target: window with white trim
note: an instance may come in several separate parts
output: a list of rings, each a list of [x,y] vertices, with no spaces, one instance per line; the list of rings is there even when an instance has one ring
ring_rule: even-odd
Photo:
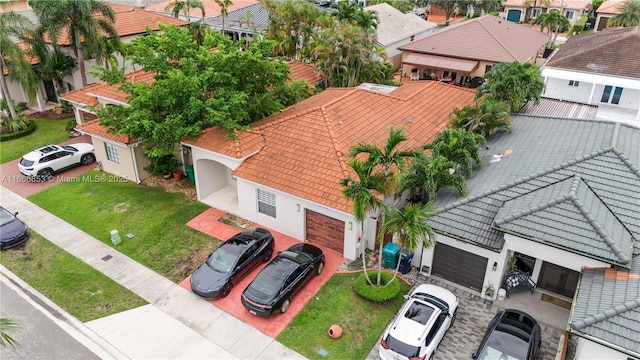
[[[578,87],[579,85],[579,81],[570,80],[569,82],[569,86],[571,86]]]
[[[105,147],[106,151],[107,159],[116,163],[120,163],[119,154],[117,146],[113,144],[109,143],[105,143]]]
[[[257,189],[257,198],[258,212],[274,218],[276,218],[276,199],[275,194],[261,189]]]
[[[571,10],[567,10],[565,13],[565,17],[570,20],[572,20],[574,16],[574,11]]]

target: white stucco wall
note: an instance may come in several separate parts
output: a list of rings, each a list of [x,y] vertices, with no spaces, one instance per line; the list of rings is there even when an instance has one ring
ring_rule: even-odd
[[[45,111],[45,104],[47,103],[45,91],[41,81],[39,80],[36,94],[33,100],[30,100],[29,97],[19,82],[10,79],[6,76],[7,85],[10,97],[16,105],[17,104],[22,102],[27,103],[29,108],[39,111]],[[6,97],[0,89],[0,100]]]
[[[136,182],[136,179],[134,163],[134,157],[130,148],[116,143],[110,143],[116,146],[118,151],[119,163],[109,160],[107,156],[105,145],[105,141],[92,135],[92,142],[94,146],[94,152],[97,160],[100,164],[102,170],[111,174],[116,175],[131,181]]]
[[[545,87],[544,97],[576,102],[586,104],[588,104],[591,92],[594,84],[586,82],[579,82],[579,86],[569,86],[569,80],[559,79],[548,79]]]
[[[625,360],[630,359],[630,357],[620,352],[583,338],[578,338],[574,360],[600,360],[604,359],[611,360]]]
[[[305,208],[345,222],[343,257],[354,260],[358,255],[357,246],[358,227],[352,215],[300,198],[292,196],[286,193],[238,178],[237,180],[238,202],[241,217],[273,229],[300,240],[304,241],[306,236],[305,231]],[[257,188],[276,194],[276,219],[258,212],[257,206]],[[353,224],[349,230],[349,222]],[[297,204],[299,204],[299,212]]]

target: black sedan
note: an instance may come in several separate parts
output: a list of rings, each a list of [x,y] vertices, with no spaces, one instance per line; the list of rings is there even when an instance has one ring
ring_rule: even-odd
[[[236,234],[213,251],[207,261],[194,272],[190,279],[191,288],[194,293],[206,298],[213,299],[226,297],[230,292],[233,286],[237,283],[260,263],[269,261],[274,251],[274,238],[268,230],[261,228],[256,228]]]
[[[485,360],[533,360],[538,358],[541,342],[541,329],[538,323],[533,317],[522,311],[513,309],[500,310],[494,317],[490,323],[486,333],[476,353],[472,354],[472,359]]]
[[[301,243],[292,246],[285,251],[279,253],[256,277],[243,292],[241,299],[242,303],[251,314],[263,317],[269,317],[278,312],[285,313],[288,309],[293,295],[298,291],[311,279],[314,274],[320,275],[324,266],[324,256],[321,249],[306,243]]]
[[[7,249],[21,244],[27,241],[30,235],[26,225],[16,217],[19,213],[12,213],[0,206],[0,250]]]

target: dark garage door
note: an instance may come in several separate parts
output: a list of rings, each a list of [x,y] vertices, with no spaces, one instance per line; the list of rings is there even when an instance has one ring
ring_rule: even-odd
[[[342,255],[344,246],[344,221],[338,220],[322,214],[306,209],[306,241],[313,242],[337,251]]]
[[[487,262],[487,258],[482,257],[444,244],[437,244],[435,250],[432,274],[478,291],[482,291]]]

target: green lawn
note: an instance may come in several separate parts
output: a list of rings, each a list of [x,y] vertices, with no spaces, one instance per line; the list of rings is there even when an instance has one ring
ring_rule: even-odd
[[[167,193],[163,189],[143,186],[130,182],[111,181],[114,177],[104,172],[92,171],[69,182],[60,184],[29,197],[29,200],[111,246],[110,230],[118,230],[123,242],[116,246],[117,250],[175,282],[179,282],[191,274],[219,244],[218,240],[186,226],[187,222],[207,209],[206,205],[186,199],[184,195],[179,193]],[[129,233],[134,235],[134,239],[128,239],[125,235]]]
[[[37,127],[35,131],[29,135],[24,137],[0,142],[0,164],[14,160],[35,149],[50,144],[56,144],[69,139],[69,133],[65,132],[66,125],[70,118],[53,120],[51,119],[33,119]]]
[[[404,301],[403,296],[411,288],[405,283],[401,281],[401,291],[393,301],[382,304],[374,303],[364,299],[355,294],[352,288],[355,279],[360,273],[353,274],[335,274],[276,339],[280,342],[310,359],[364,359],[375,344],[385,327],[391,320]],[[344,334],[338,339],[333,339],[328,336],[328,329],[333,323],[341,326]],[[325,357],[317,352],[325,349],[328,353]]]
[[[96,319],[145,305],[146,301],[85,263],[71,255],[32,231],[30,240],[23,246],[2,251],[0,255],[0,263],[72,315],[84,322]]]

